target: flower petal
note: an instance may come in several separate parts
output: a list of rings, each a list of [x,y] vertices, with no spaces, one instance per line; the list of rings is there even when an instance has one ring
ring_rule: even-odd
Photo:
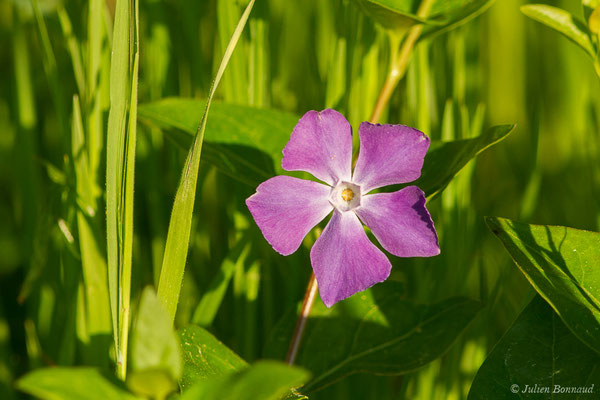
[[[328,224],[314,245],[311,251],[311,260],[313,268],[319,287],[320,296],[324,304],[329,307],[337,302],[388,278],[391,270],[391,264],[387,257],[368,239],[361,223],[353,212],[346,212],[342,213],[336,210]]]
[[[352,181],[361,186],[362,192],[366,193],[373,189],[388,185],[411,182],[420,176],[425,155],[429,147],[430,141],[428,137],[416,129],[402,125],[383,125],[364,122],[359,126],[360,148],[359,156],[356,164]]]
[[[283,150],[282,169],[290,171],[295,171],[299,170],[309,172],[317,178],[331,185],[335,184],[340,180],[350,180],[351,174],[352,150],[352,129],[348,121],[338,111],[327,109],[321,112],[309,111],[303,116],[295,127],[288,142]]]
[[[315,182],[287,176],[276,176],[259,185],[255,194],[246,199],[246,204],[265,238],[275,250],[283,255],[289,255],[298,249],[303,239],[310,230],[330,213],[333,208],[328,199],[331,188],[325,185]]]
[[[361,200],[361,206],[355,210],[363,223],[369,227],[376,238],[387,251],[399,257],[425,257],[434,256],[440,253],[437,234],[429,213],[425,206],[425,195],[417,186],[410,186],[392,193],[380,193],[363,196]]]

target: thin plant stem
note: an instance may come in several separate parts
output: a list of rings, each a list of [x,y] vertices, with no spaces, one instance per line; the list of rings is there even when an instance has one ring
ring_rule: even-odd
[[[294,364],[302,338],[308,317],[312,308],[317,293],[318,285],[313,272],[310,277],[302,306],[298,317],[293,335],[290,344],[286,358],[286,363],[291,365]]]
[[[389,101],[397,85],[405,74],[409,60],[415,45],[423,29],[423,25],[419,24],[411,28],[402,45],[399,52],[396,52],[397,41],[390,39],[392,60],[390,70],[378,98],[370,119],[371,124],[379,122],[383,112]],[[433,3],[433,0],[423,0],[420,5],[416,15],[423,18],[427,16]]]

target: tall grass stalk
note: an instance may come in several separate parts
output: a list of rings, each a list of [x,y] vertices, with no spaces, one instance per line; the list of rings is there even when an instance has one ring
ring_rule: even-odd
[[[79,98],[76,94],[73,98],[73,110],[71,136],[71,152],[75,173],[77,202],[75,206],[78,232],[79,249],[83,274],[84,289],[85,335],[80,337],[87,349],[89,359],[93,359],[98,365],[107,366],[108,362],[107,348],[102,343],[98,343],[98,339],[111,334],[111,323],[106,261],[101,249],[98,228],[95,224],[97,220],[95,213],[94,182],[90,174]],[[92,343],[92,339],[97,343]]]
[[[378,122],[381,118],[384,110],[387,106],[394,90],[399,82],[404,76],[415,45],[421,34],[423,27],[422,23],[412,27],[407,34],[397,55],[392,58],[392,64],[389,72],[371,116],[370,121],[374,123]],[[433,4],[434,0],[422,0],[416,15],[423,18],[427,16]],[[393,48],[396,43],[395,40],[391,40],[392,51],[392,55],[396,54]]]
[[[133,184],[135,160],[137,94],[138,54],[138,26],[139,18],[137,1],[118,0],[116,6],[111,65],[110,88],[110,107],[107,136],[107,170],[106,174],[107,212],[107,235],[109,288],[117,362],[117,376],[125,380],[127,368],[127,349],[129,326],[133,231]]]
[[[251,0],[239,20],[227,47],[208,95],[206,106],[204,113],[186,160],[180,182],[177,191],[172,211],[158,289],[158,296],[165,305],[172,321],[174,320],[180,293],[188,251],[199,166],[202,147],[208,114],[213,96],[224,73],[227,65],[240,38],[255,1]]]

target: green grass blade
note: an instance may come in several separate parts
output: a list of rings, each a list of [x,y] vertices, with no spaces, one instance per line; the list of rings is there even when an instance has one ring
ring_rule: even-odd
[[[249,100],[249,96],[248,63],[245,56],[244,40],[241,36],[235,41],[242,41],[241,45],[236,55],[232,57],[230,67],[227,72],[227,78],[223,84],[223,96],[226,101],[234,103],[247,104]],[[234,37],[237,28],[236,23],[239,25],[238,19],[239,13],[239,2],[235,0],[217,0],[216,9],[218,23],[219,41],[220,47],[217,51],[228,48],[228,40],[233,33]]]
[[[181,180],[179,184],[174,203],[171,217],[159,283],[158,296],[165,305],[172,321],[175,317],[188,250],[200,157],[208,113],[213,96],[242,32],[254,4],[254,0],[251,0],[239,21],[231,39],[227,47],[208,96],[206,108],[191,148],[186,160]]]
[[[121,174],[121,169],[123,157],[123,145],[125,133],[126,101],[126,93],[123,89],[127,86],[128,70],[128,63],[119,62],[119,58],[124,59],[119,45],[114,45],[111,69],[111,104],[108,123],[107,140],[107,171],[106,175],[107,217],[107,242],[109,287],[113,326],[118,362],[122,360],[118,330],[117,314],[118,310],[119,267],[120,263],[119,254],[119,223],[118,223]],[[122,16],[122,7],[117,7],[117,15],[115,21],[115,36],[118,36],[118,28],[123,18],[128,16]],[[121,41],[116,39],[115,44]]]
[[[132,29],[132,23],[136,25],[138,20],[137,1],[133,5],[135,13],[132,17],[132,3],[121,0],[117,2],[114,27],[110,82],[110,109],[108,125],[107,150],[107,232],[109,287],[117,360],[117,374],[123,380],[126,374],[127,346],[131,276],[131,263],[133,220],[133,175],[134,171],[137,95],[137,71],[139,58],[137,54],[137,28]],[[130,117],[128,126],[127,117],[128,108]],[[133,31],[136,36],[131,38]]]
[[[430,134],[431,130],[432,114],[430,105],[435,101],[431,98],[434,91],[431,86],[431,76],[429,54],[430,49],[427,41],[418,46],[415,50],[417,74],[418,78],[417,86],[417,90],[419,98],[417,110],[417,128],[426,133],[426,134]]]
[[[531,18],[551,28],[560,33],[579,46],[594,60],[596,56],[596,50],[590,36],[590,32],[584,23],[568,12],[558,8],[541,4],[530,4],[521,7],[522,13]]]
[[[269,82],[269,59],[268,22],[262,18],[255,18],[250,21],[251,42],[250,45],[250,95],[249,103],[257,107],[264,107],[268,104]],[[263,8],[266,8],[266,4],[263,2]]]
[[[63,5],[61,3],[58,7],[57,12],[65,41],[67,43],[67,47],[70,54],[73,67],[73,70],[79,94],[82,98],[85,96],[85,79],[80,48],[80,44],[74,34],[70,18]]]
[[[84,101],[86,113],[87,139],[86,143],[91,174],[96,182],[101,157],[104,144],[104,129],[103,110],[107,95],[103,88],[106,73],[101,71],[110,69],[110,62],[107,33],[104,22],[105,4],[104,0],[90,0],[89,4],[88,17],[86,71],[86,93]],[[96,198],[103,191],[96,186]]]
[[[133,200],[136,143],[137,129],[136,130],[137,111],[138,70],[139,66],[139,54],[137,51],[134,57],[133,74],[133,78],[129,116],[129,124],[126,141],[125,177],[124,199],[123,234],[123,257],[120,286],[121,294],[119,311],[120,315],[119,326],[121,343],[121,347],[123,354],[123,374],[126,372],[130,307],[130,300],[132,273],[133,226],[133,212],[134,198]]]
[[[51,93],[56,109],[58,121],[62,132],[66,134],[68,132],[67,121],[68,120],[62,94],[62,86],[58,75],[56,59],[54,53],[43,15],[39,6],[38,0],[32,0],[33,9],[40,37],[42,44],[44,69],[51,88]]]
[[[79,246],[83,273],[85,295],[86,323],[87,337],[108,337],[111,332],[111,319],[107,277],[107,268],[106,261],[101,251],[98,238],[94,231],[91,218],[95,212],[91,205],[94,200],[93,188],[88,166],[87,154],[85,150],[85,145],[82,120],[78,96],[74,96],[73,101],[72,134],[72,155],[76,179],[76,192],[80,205],[77,209],[77,222]],[[102,357],[98,361],[97,366],[108,366],[107,348],[103,344],[94,349],[90,348],[90,353],[97,357]],[[92,346],[91,343],[84,344]]]
[[[23,256],[31,254],[34,241],[34,233],[36,229],[39,204],[39,172],[36,167],[34,158],[37,153],[37,141],[35,133],[38,123],[37,119],[36,104],[31,71],[30,48],[27,42],[25,24],[17,12],[12,36],[13,58],[13,66],[16,96],[16,103],[18,135],[16,139],[16,160],[19,201],[22,205],[23,211],[19,223],[23,239],[20,243],[20,251]]]
[[[206,327],[212,324],[226,293],[228,287],[234,272],[237,268],[242,268],[250,250],[250,244],[245,238],[241,238],[223,261],[218,272],[211,282],[206,292],[202,297],[194,313],[192,323]]]
[[[330,108],[336,108],[341,102],[346,90],[346,55],[347,51],[346,40],[345,38],[337,38],[335,44],[335,52],[329,64],[328,78],[326,82],[325,107]]]

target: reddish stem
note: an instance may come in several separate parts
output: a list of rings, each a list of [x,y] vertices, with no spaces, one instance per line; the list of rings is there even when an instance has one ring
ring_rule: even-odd
[[[298,317],[293,335],[290,344],[286,358],[286,363],[291,365],[294,364],[302,338],[306,323],[316,297],[318,285],[313,272],[309,280],[301,310]]]

